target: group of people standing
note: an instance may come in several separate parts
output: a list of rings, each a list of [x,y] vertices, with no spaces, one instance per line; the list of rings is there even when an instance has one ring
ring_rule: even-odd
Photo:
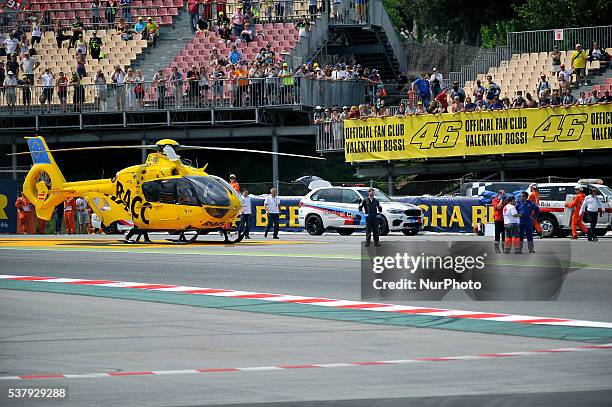
[[[494,246],[496,254],[502,252],[509,254],[514,247],[514,253],[519,254],[523,253],[524,241],[526,238],[529,253],[535,253],[533,238],[534,232],[534,228],[541,233],[541,228],[537,219],[540,213],[539,204],[540,196],[537,190],[537,184],[530,184],[530,192],[522,191],[518,204],[515,197],[511,195],[506,195],[505,190],[499,190],[497,196],[493,199],[492,203],[494,210],[495,240]]]

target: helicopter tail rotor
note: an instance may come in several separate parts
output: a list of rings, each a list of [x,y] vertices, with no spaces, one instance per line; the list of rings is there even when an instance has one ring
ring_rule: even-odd
[[[54,208],[67,197],[67,191],[63,191],[65,181],[64,177],[49,150],[44,138],[40,137],[28,137],[27,140],[29,150],[33,161],[33,165],[26,178],[23,185],[23,193],[34,206],[36,209],[37,217],[47,220],[51,218]]]

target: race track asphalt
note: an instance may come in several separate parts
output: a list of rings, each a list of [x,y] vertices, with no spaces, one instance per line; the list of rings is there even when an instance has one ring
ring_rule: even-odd
[[[421,327],[404,327],[247,312],[153,302],[30,291],[23,289],[0,289],[0,399],[0,405],[26,405],[3,398],[8,386],[69,386],[70,400],[53,402],[59,406],[105,405],[164,406],[282,403],[294,405],[317,401],[317,405],[485,405],[509,405],[568,406],[580,399],[582,405],[604,406],[612,397],[612,350],[547,353],[507,357],[379,365],[356,365],[317,369],[259,369],[191,374],[168,373],[177,370],[262,367],[480,355],[584,346],[584,342]],[[229,247],[214,242],[177,246],[160,239],[153,245],[121,245],[111,237],[49,237],[38,239],[0,237],[0,274],[79,278],[169,284],[355,300],[360,300],[360,236],[342,237],[331,234],[318,237],[289,234],[274,242],[256,234],[254,241]],[[405,302],[410,305],[612,322],[612,239],[606,238],[594,245],[583,240],[571,242],[572,261],[579,265],[568,275],[557,301],[473,301],[460,293],[452,293],[440,302]],[[90,377],[4,381],[1,377],[58,373],[83,375],[107,372],[133,372],[161,370],[169,374],[107,377]],[[472,236],[389,236],[385,240],[479,240]]]

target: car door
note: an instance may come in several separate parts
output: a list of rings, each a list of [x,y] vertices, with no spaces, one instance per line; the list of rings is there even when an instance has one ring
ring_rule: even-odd
[[[349,226],[348,225],[356,227],[365,225],[365,216],[359,212],[359,206],[362,200],[361,196],[355,191],[351,189],[342,189],[342,204],[345,209],[347,214],[347,218],[345,220],[345,225]]]
[[[153,228],[171,228],[178,227],[179,211],[179,205],[176,194],[177,183],[178,179],[171,179],[167,180],[156,180],[143,183],[142,190],[146,200],[152,205],[149,211],[149,221],[153,226]]]
[[[342,227],[345,222],[345,210],[342,203],[342,190],[339,188],[329,188],[324,190],[319,194],[317,207],[321,209],[321,214],[325,227]]]

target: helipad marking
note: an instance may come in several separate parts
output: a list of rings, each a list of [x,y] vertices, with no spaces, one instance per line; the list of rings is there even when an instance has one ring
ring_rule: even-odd
[[[36,276],[0,275],[0,279],[44,284],[49,283],[57,283],[84,286],[105,287],[110,286],[123,289],[137,289],[149,291],[170,291],[174,293],[241,299],[254,299],[258,301],[284,303],[294,303],[311,305],[342,310],[354,310],[358,312],[372,311],[383,313],[414,314],[419,315],[483,321],[498,321],[532,325],[546,325],[599,328],[607,328],[612,329],[612,323],[558,318],[527,316],[459,310],[420,307],[324,298],[316,298],[304,296],[290,296],[272,293],[262,293],[236,290],[160,284],[67,278],[60,278]]]
[[[235,367],[171,370],[129,371],[76,374],[60,374],[56,373],[48,374],[4,376],[0,376],[0,381],[8,381],[64,379],[109,378],[142,376],[156,376],[225,373],[272,371],[287,371],[291,370],[340,368],[396,365],[414,363],[435,363],[453,361],[464,361],[501,358],[509,357],[550,355],[561,353],[612,349],[612,343],[601,345],[593,345],[553,349],[543,349],[515,352],[457,356],[437,357],[425,357],[406,359],[370,361],[360,361],[340,363],[312,364],[286,364],[275,366]]]

